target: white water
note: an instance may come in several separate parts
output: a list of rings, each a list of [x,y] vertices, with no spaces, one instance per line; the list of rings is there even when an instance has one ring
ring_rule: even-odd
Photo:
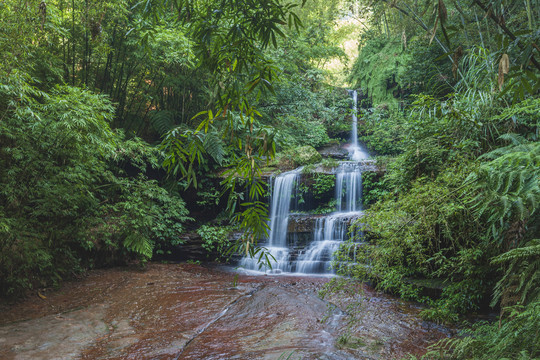
[[[313,235],[313,240],[307,250],[298,257],[296,271],[302,273],[333,273],[331,266],[334,254],[339,248],[343,241],[348,238],[349,226],[352,219],[361,216],[361,212],[357,212],[339,213],[339,212],[317,219]]]
[[[333,257],[332,255],[338,250],[340,245],[348,238],[348,228],[352,220],[362,215],[361,208],[362,181],[360,168],[357,163],[342,162],[336,173],[336,187],[335,196],[337,203],[337,211],[316,221],[313,236],[313,241],[305,252],[298,256],[298,261],[297,271],[308,273],[332,273],[331,264]]]
[[[297,254],[293,254],[287,245],[287,231],[291,206],[291,199],[300,175],[301,168],[280,175],[275,179],[272,190],[272,196],[270,210],[270,231],[266,246],[267,252],[276,259],[272,263],[272,273],[291,272],[305,274],[332,274],[331,264],[333,259],[333,255],[348,237],[350,222],[362,215],[362,179],[359,161],[369,158],[368,154],[359,146],[357,136],[357,118],[356,113],[357,91],[352,91],[354,103],[353,108],[353,121],[351,133],[352,138],[349,148],[349,156],[352,161],[342,162],[336,171],[335,197],[336,201],[336,211],[329,215],[317,219],[315,225],[312,236],[312,240],[307,248]],[[239,267],[249,270],[259,270],[258,260],[246,257],[241,260]]]
[[[351,138],[351,144],[349,148],[349,156],[352,162],[342,162],[336,172],[335,198],[337,204],[335,213],[317,220],[313,236],[313,241],[305,252],[298,257],[298,271],[308,273],[324,273],[333,272],[331,265],[334,253],[338,250],[340,245],[348,238],[349,226],[352,220],[362,215],[362,204],[361,200],[362,192],[362,174],[358,162],[370,157],[358,144],[357,127],[357,91],[353,90],[351,94],[353,98],[353,104]]]
[[[358,143],[357,126],[357,90],[352,90],[353,103],[352,120],[351,140],[351,144],[349,148],[349,155],[350,159],[357,162],[363,160],[368,159],[369,157],[368,153],[361,148]]]
[[[291,271],[291,267],[289,263],[289,249],[286,241],[290,210],[293,193],[297,180],[302,168],[283,173],[276,177],[272,189],[272,195],[270,209],[270,230],[267,245],[267,252],[275,258],[275,262],[273,261],[272,268],[287,272]],[[259,270],[259,265],[258,260],[250,257],[244,257],[240,262],[239,266],[245,269],[252,270]]]
[[[340,213],[354,212],[361,209],[362,180],[360,168],[357,163],[352,162],[352,163],[343,162],[339,167],[336,174],[336,185],[335,189],[337,205],[337,211]]]

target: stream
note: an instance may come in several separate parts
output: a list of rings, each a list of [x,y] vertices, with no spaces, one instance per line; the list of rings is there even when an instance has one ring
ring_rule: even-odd
[[[42,291],[15,305],[1,304],[0,309],[0,359],[339,359],[399,359],[409,353],[419,355],[425,353],[427,346],[450,335],[449,331],[420,319],[418,306],[376,292],[364,285],[350,285],[348,291],[320,297],[319,292],[330,279],[329,277],[303,276],[237,275],[229,269],[204,267],[192,264],[166,264],[150,263],[144,270],[128,267],[92,271],[85,278],[66,283],[58,290]]]

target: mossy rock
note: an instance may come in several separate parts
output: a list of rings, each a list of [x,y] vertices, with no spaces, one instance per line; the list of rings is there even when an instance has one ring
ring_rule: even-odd
[[[317,151],[314,147],[308,145],[294,148],[287,151],[284,157],[293,163],[295,167],[312,164],[316,164],[322,160],[322,156]]]

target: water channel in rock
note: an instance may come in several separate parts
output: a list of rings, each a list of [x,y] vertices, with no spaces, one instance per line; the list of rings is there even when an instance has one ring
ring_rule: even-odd
[[[137,267],[96,270],[79,280],[65,283],[59,290],[42,290],[16,305],[0,304],[0,360],[75,359],[102,360],[141,359],[185,360],[272,359],[322,359],[399,359],[408,353],[422,355],[429,345],[450,335],[448,331],[434,324],[422,321],[418,315],[419,310],[415,305],[375,292],[364,285],[351,283],[349,291],[321,298],[320,291],[331,280],[327,277],[299,276],[259,276],[239,275],[233,271],[190,264],[165,264],[151,263],[143,270]]]

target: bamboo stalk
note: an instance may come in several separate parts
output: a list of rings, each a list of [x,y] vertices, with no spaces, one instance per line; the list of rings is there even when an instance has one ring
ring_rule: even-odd
[[[486,14],[490,18],[496,23],[499,27],[510,39],[515,41],[517,38],[499,18],[495,15],[493,11],[490,11],[490,8],[484,4],[479,0],[473,0],[473,3],[480,7]],[[540,70],[540,64],[535,58],[532,53],[529,59],[538,70]],[[520,48],[520,49],[524,49],[526,47],[518,39],[517,44]]]
[[[75,85],[75,63],[76,59],[75,54],[75,0],[72,0],[72,85]]]
[[[533,23],[532,12],[531,1],[529,0],[525,0],[526,5],[526,9],[528,18],[528,22],[529,30],[533,31]]]

